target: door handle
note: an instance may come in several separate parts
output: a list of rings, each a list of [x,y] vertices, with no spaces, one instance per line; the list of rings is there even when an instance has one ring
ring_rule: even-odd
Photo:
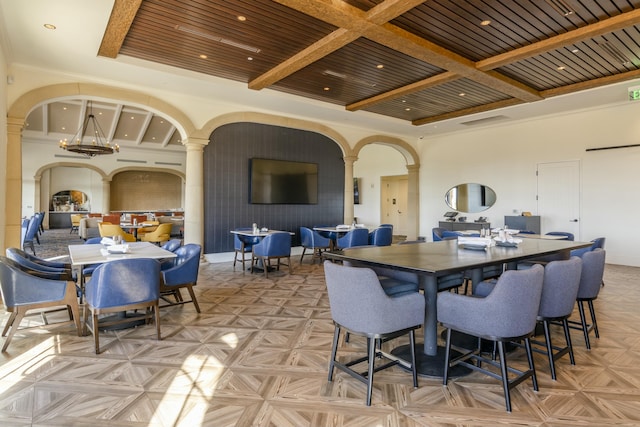
[[[577,222],[580,220],[576,219],[572,219],[574,220],[570,220],[570,222]]]

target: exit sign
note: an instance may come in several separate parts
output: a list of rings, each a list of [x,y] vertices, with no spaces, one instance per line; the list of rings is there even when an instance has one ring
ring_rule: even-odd
[[[628,89],[628,98],[631,102],[632,101],[640,100],[640,86],[635,86],[637,87],[632,87]]]

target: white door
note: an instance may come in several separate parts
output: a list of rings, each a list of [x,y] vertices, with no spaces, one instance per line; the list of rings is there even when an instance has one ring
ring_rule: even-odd
[[[543,234],[552,231],[563,231],[573,233],[576,240],[580,240],[580,166],[579,161],[564,161],[566,162],[542,163],[537,165],[538,196],[538,213],[541,217],[541,230]]]
[[[408,188],[408,175],[402,176],[393,176],[381,177],[381,223],[393,224],[394,228],[394,234],[399,235],[407,235],[407,210]]]

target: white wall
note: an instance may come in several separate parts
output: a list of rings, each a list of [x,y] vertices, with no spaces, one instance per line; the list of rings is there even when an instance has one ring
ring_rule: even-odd
[[[407,175],[406,161],[402,154],[397,150],[393,148],[378,144],[373,144],[363,148],[358,155],[358,159],[354,164],[354,178],[360,178],[360,196],[361,204],[354,206],[354,216],[358,218],[358,222],[369,225],[375,225],[380,224],[381,220],[380,184],[382,176],[386,176]]]
[[[635,144],[640,143],[640,103],[625,102],[608,108],[595,109],[482,129],[471,129],[467,132],[432,137],[420,143],[421,234],[427,236],[448,208],[444,201],[444,194],[451,186],[466,182],[476,182],[490,186],[497,193],[497,203],[484,213],[467,215],[468,220],[487,215],[493,226],[504,225],[504,215],[513,215],[513,210],[537,212],[536,192],[537,182],[535,172],[537,163],[576,160],[581,163],[581,203],[580,238],[584,241],[603,236],[607,238],[606,245],[608,263],[640,266],[640,228],[635,226],[631,215],[640,209],[639,195],[640,171],[640,147],[612,150],[585,152],[587,148]]]

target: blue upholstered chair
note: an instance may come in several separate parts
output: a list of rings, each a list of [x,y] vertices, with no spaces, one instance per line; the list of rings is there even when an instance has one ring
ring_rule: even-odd
[[[602,284],[605,265],[606,250],[598,248],[582,255],[582,269],[579,287],[577,297],[577,301],[580,317],[580,322],[569,320],[570,325],[575,329],[582,330],[584,335],[585,343],[587,349],[591,349],[589,335],[592,330],[597,338],[599,338],[599,334],[593,301],[597,298]],[[590,325],[587,321],[584,305],[585,301],[589,309],[591,320]]]
[[[24,251],[28,247],[32,251],[35,256],[36,254],[34,242],[38,233],[39,225],[38,219],[35,215],[30,218],[22,244],[22,248]]]
[[[76,279],[70,264],[51,262],[37,257],[17,248],[6,248],[6,256],[17,264],[24,271],[31,274],[36,275],[42,278],[57,280],[75,281]]]
[[[171,239],[162,245],[161,248],[171,252],[175,252],[178,248],[182,246],[182,241],[179,239]]]
[[[415,292],[391,298],[383,291],[375,271],[368,268],[349,267],[325,261],[324,269],[331,314],[335,326],[328,377],[328,382],[333,380],[334,368],[337,368],[366,384],[367,388],[365,401],[367,406],[371,405],[374,372],[401,362],[396,359],[381,367],[374,368],[374,359],[387,355],[378,350],[376,343],[407,334],[410,338],[411,359],[409,367],[404,361],[403,366],[411,369],[414,387],[418,387],[416,367],[415,346],[415,329],[419,328],[424,320],[425,310],[425,299],[419,292]],[[348,333],[366,337],[367,341],[368,355],[346,363],[338,362],[336,358],[340,334],[343,329]],[[368,371],[364,373],[357,372],[351,367],[365,361],[368,361]]]
[[[368,240],[369,245],[382,246],[388,246],[392,244],[393,236],[393,228],[386,226],[380,226],[369,233]]]
[[[160,327],[159,302],[160,263],[155,259],[123,259],[100,264],[93,273],[92,279],[85,285],[85,293],[87,308],[84,312],[85,329],[89,329],[93,333],[96,354],[100,353],[99,338],[99,329],[143,320],[147,322],[155,317],[157,340],[161,339]],[[100,320],[100,316],[104,314],[122,314],[128,310],[135,310],[135,315],[131,311],[125,316],[114,316]],[[87,321],[89,312],[91,312],[92,318],[91,324]]]
[[[545,346],[544,351],[534,347],[534,351],[544,354],[548,357],[552,380],[556,379],[555,361],[568,353],[570,358],[570,363],[575,366],[575,361],[571,339],[568,318],[572,314],[576,301],[583,263],[579,257],[573,257],[567,260],[549,262],[544,268],[544,277],[542,295],[537,320],[543,326],[545,341],[543,342],[532,340],[534,344]],[[553,344],[551,339],[550,324],[562,324],[565,338],[565,345],[561,347]],[[495,286],[495,282],[483,282],[474,289],[474,295],[481,296],[487,296]]]
[[[254,245],[260,242],[260,238],[257,236],[247,236],[238,234],[234,234],[234,251],[235,249],[233,266],[235,270],[236,263],[239,254],[241,257],[242,267],[244,272],[245,266],[245,260],[246,262],[245,254],[251,254]],[[252,228],[237,228],[236,231],[248,231],[252,230]]]
[[[80,286],[83,292],[84,290],[84,286],[86,282],[87,278],[91,277],[94,271],[99,264],[88,264],[83,266],[80,281]],[[100,244],[103,237],[92,237],[85,240],[84,244]]]
[[[177,257],[173,259],[173,265],[169,268],[161,268],[161,277],[160,288],[161,298],[168,303],[160,307],[164,307],[189,303],[193,303],[197,312],[200,313],[200,309],[193,288],[197,283],[200,262],[201,246],[197,244],[187,244],[175,250]],[[185,301],[180,292],[180,288],[186,288],[192,300]],[[175,302],[166,298],[173,295]]]
[[[24,271],[13,261],[5,257],[0,257],[0,288],[3,302],[7,311],[10,315],[1,335],[6,337],[2,348],[2,352],[6,351],[25,314],[30,310],[43,309],[66,306],[76,327],[78,335],[82,334],[75,283],[65,280],[53,280],[35,276]]]
[[[444,228],[436,227],[432,229],[432,237],[434,242],[443,240],[442,235],[443,232],[447,230]]]
[[[369,237],[368,238],[369,231],[365,228],[354,228],[341,237],[337,238],[336,245],[338,249],[342,249],[359,246],[364,246],[368,245]]]
[[[532,378],[534,391],[538,389],[530,338],[535,328],[541,299],[544,275],[544,268],[538,264],[526,270],[508,270],[501,275],[491,293],[485,299],[451,293],[442,293],[437,296],[437,318],[446,329],[445,366],[443,384],[447,384],[451,362],[451,338],[453,330],[478,337],[478,348],[457,357],[453,363],[458,364],[502,380],[507,411],[511,413],[510,389],[528,378]],[[528,360],[529,370],[519,371],[507,365],[505,342],[524,340]],[[496,367],[496,362],[481,355],[481,339],[492,341],[497,343],[501,376],[482,368],[481,364],[486,363]],[[511,379],[507,376],[507,371],[518,376]],[[469,359],[475,360],[477,364],[471,363]]]
[[[443,230],[441,234],[441,239],[444,240],[456,239],[461,236],[462,236],[462,233],[456,231],[444,230]]]
[[[307,249],[311,249],[312,253],[312,264],[317,257],[321,261],[321,256],[323,251],[329,250],[331,246],[331,242],[330,238],[322,236],[321,234],[307,227],[300,227],[301,245],[303,249],[300,259],[301,264]]]
[[[571,252],[571,256],[575,256],[582,257],[583,254],[590,251],[594,250],[598,248],[604,249],[605,241],[606,239],[603,237],[602,237],[591,240],[592,245],[589,247],[578,249],[572,250]]]
[[[33,215],[36,217],[37,223],[37,231],[35,235],[36,240],[38,244],[40,244],[39,235],[43,233],[44,233],[44,228],[43,226],[45,214],[44,212],[37,212]]]
[[[290,256],[291,252],[291,235],[287,232],[275,232],[264,237],[260,243],[253,245],[251,271],[254,272],[254,266],[261,261],[265,276],[268,277],[268,271],[270,267],[270,263],[272,259],[277,259],[277,268],[279,271],[282,258],[286,258],[290,274],[292,273],[292,269]]]

